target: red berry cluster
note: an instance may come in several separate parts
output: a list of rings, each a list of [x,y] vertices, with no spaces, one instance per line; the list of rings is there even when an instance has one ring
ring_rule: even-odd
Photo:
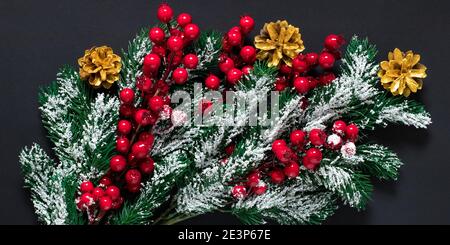
[[[355,124],[351,124],[347,125],[344,121],[339,120],[334,122],[331,132],[327,135],[326,131],[319,129],[313,129],[308,132],[297,130],[292,131],[289,136],[289,145],[284,139],[278,139],[273,142],[272,146],[272,150],[274,157],[274,161],[264,164],[247,176],[247,180],[241,182],[233,187],[232,194],[236,199],[244,198],[249,194],[262,195],[267,189],[267,184],[260,178],[267,176],[271,183],[276,184],[280,184],[284,182],[286,178],[289,179],[296,178],[300,172],[300,160],[305,168],[312,171],[318,168],[322,160],[323,156],[322,152],[324,149],[337,150],[341,147],[343,142],[353,142],[357,141],[359,129]]]
[[[340,47],[344,44],[344,40],[342,36],[333,34],[329,34],[325,39],[324,48],[319,54],[313,52],[305,54],[300,54],[292,60],[292,67],[285,64],[281,64],[279,71],[280,75],[275,82],[275,89],[278,91],[282,91],[289,86],[293,86],[299,94],[305,94],[319,85],[323,86],[331,83],[336,78],[334,73],[330,70],[335,66],[335,61],[341,59]],[[321,68],[322,72],[317,75],[317,65]]]
[[[117,186],[113,185],[110,179],[105,176],[100,182],[98,186],[95,187],[93,183],[89,181],[85,181],[81,183],[79,190],[81,194],[76,201],[77,207],[80,211],[85,211],[88,213],[89,221],[91,223],[95,222],[95,211],[97,207],[101,211],[98,216],[97,219],[103,216],[105,212],[111,210],[120,208],[124,200],[121,194],[120,190]]]
[[[238,81],[242,78],[242,76],[247,74],[253,69],[253,65],[256,60],[256,49],[250,45],[244,45],[244,38],[253,30],[255,23],[252,17],[248,16],[242,16],[240,20],[239,26],[234,26],[224,35],[222,43],[223,45],[223,52],[219,59],[219,70],[224,74],[229,85],[232,86],[236,85]],[[220,79],[216,76],[212,74],[205,79],[205,86],[210,89],[217,90],[220,85]]]

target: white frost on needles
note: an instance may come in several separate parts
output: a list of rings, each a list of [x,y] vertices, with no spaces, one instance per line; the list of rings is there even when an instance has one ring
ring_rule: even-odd
[[[390,106],[383,108],[379,115],[378,119],[376,120],[376,124],[379,124],[383,126],[387,126],[388,122],[395,123],[400,123],[404,124],[408,126],[413,126],[417,128],[427,128],[428,125],[431,124],[431,118],[428,112],[414,113],[410,112],[411,106],[410,108],[410,103],[407,99],[400,104],[401,105]]]

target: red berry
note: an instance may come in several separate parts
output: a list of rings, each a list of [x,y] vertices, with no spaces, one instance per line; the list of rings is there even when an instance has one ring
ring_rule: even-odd
[[[83,193],[91,192],[94,188],[94,186],[92,182],[90,181],[85,181],[80,184],[80,191]]]
[[[164,105],[164,101],[162,97],[160,96],[154,96],[149,99],[149,105],[150,109],[154,112],[158,112],[161,111]],[[183,69],[182,67],[181,69]]]
[[[252,188],[253,192],[257,195],[261,195],[265,193],[267,189],[267,185],[262,181],[260,181],[256,186]]]
[[[303,131],[299,130],[295,130],[291,132],[290,137],[290,142],[294,145],[299,146],[303,146],[303,145],[305,142],[305,133]]]
[[[154,141],[154,135],[148,132],[143,132],[141,133],[140,133],[139,137],[139,141],[145,142],[146,143],[151,146],[153,145]]]
[[[173,11],[171,7],[167,4],[163,3],[162,5],[161,3],[157,11],[157,17],[160,21],[164,23],[168,23],[173,17]]]
[[[220,80],[217,76],[210,74],[205,80],[205,86],[210,89],[213,90],[217,90],[220,86]]]
[[[232,196],[236,199],[242,199],[246,197],[247,195],[247,191],[245,186],[241,185],[237,185],[233,187],[232,192]]]
[[[312,77],[308,77],[309,82],[309,86],[310,90],[315,88],[315,86],[316,88],[318,84],[318,80]]]
[[[297,163],[293,162],[289,163],[284,169],[284,174],[289,178],[294,178],[298,176],[300,171],[299,165]]]
[[[158,45],[153,45],[151,53],[155,54],[161,57],[165,57],[166,53],[166,49],[162,46]]]
[[[145,76],[141,76],[137,78],[136,83],[137,88],[143,92],[149,92],[152,86],[152,80],[149,78]],[[146,73],[145,68],[144,66],[144,73]]]
[[[311,148],[306,151],[306,158],[308,158],[310,162],[310,163],[315,164],[319,164],[321,162],[322,158],[322,153],[320,149],[315,148]]]
[[[95,201],[98,201],[100,197],[104,196],[104,191],[103,189],[99,187],[95,187],[92,192],[92,194],[94,198]]]
[[[104,186],[108,186],[112,184],[112,182],[110,178],[106,176],[105,176],[101,178],[99,182],[100,185]]]
[[[357,139],[359,131],[359,128],[354,124],[349,124],[346,128],[345,130],[345,134],[348,139],[352,141],[355,141]]]
[[[231,32],[237,32],[241,33],[241,28],[239,26],[235,26],[233,27],[228,31]]]
[[[338,120],[334,122],[332,129],[333,132],[340,135],[344,135],[347,125],[343,120]]]
[[[193,54],[187,54],[183,59],[183,65],[188,69],[195,69],[197,67],[199,60],[197,55]]]
[[[182,13],[180,14],[179,14],[177,18],[177,22],[179,25],[179,26],[183,27],[192,22],[192,18],[190,14],[186,13]]]
[[[115,172],[119,172],[123,171],[126,167],[127,163],[126,159],[123,156],[119,155],[114,155],[110,160],[110,167],[111,171]]]
[[[95,198],[93,195],[93,194],[86,192],[88,193],[83,193],[80,197],[79,202],[81,205],[92,206],[90,205],[94,204]]]
[[[319,65],[324,69],[329,69],[333,67],[334,65],[335,60],[334,56],[330,53],[328,52],[322,52],[319,56]]]
[[[120,120],[118,123],[117,129],[120,134],[126,135],[130,133],[132,129],[132,125],[130,121],[126,120]]]
[[[177,52],[182,50],[184,44],[183,43],[183,39],[181,37],[177,36],[170,36],[167,41],[167,46],[169,50],[173,52]]]
[[[134,91],[132,89],[128,88],[124,88],[120,93],[120,98],[123,103],[128,103],[128,104],[133,102],[134,100]]]
[[[333,150],[336,150],[341,148],[343,142],[341,137],[339,135],[335,134],[332,134],[328,136],[326,142],[326,147],[327,147]]]
[[[139,184],[135,184],[137,185],[127,185],[127,187],[128,191],[132,193],[136,193],[140,191],[141,185]]]
[[[252,17],[248,16],[242,16],[240,20],[240,25],[241,29],[244,33],[248,33],[252,31],[255,25],[254,19]]]
[[[286,64],[283,63],[280,67],[280,72],[285,75],[289,75],[291,73],[292,69],[291,67]]]
[[[278,79],[275,83],[275,90],[278,91],[282,91],[286,89],[287,85],[287,83],[279,80]]]
[[[287,145],[285,141],[281,139],[277,139],[279,140],[275,140],[272,144],[272,150],[274,153],[277,152],[282,149],[287,147]]]
[[[151,41],[157,44],[164,42],[165,37],[165,33],[163,29],[159,27],[154,27],[150,29],[149,33],[149,37]]]
[[[309,139],[311,143],[315,146],[320,146],[324,144],[326,139],[326,134],[320,129],[312,129],[309,134]]]
[[[106,189],[105,194],[111,198],[113,200],[117,200],[120,196],[120,189],[117,187],[113,185],[106,187]]]
[[[231,144],[227,146],[226,145],[225,152],[229,157],[234,151],[235,149],[235,144]]]
[[[247,178],[247,185],[251,187],[254,187],[259,183],[260,179],[260,174],[258,172],[254,172],[250,174]]]
[[[308,65],[311,66],[317,65],[318,61],[318,54],[313,52],[309,53],[307,53],[305,59]]]
[[[125,104],[121,104],[123,105],[120,105],[119,112],[121,116],[126,117],[131,117],[133,115],[133,111],[134,109],[132,105]]]
[[[324,45],[327,49],[334,50],[336,50],[340,48],[344,43],[344,39],[342,36],[334,34],[330,34],[325,38]]]
[[[228,43],[232,46],[237,46],[241,44],[242,40],[242,36],[240,32],[239,31],[231,30],[227,33],[227,37]]]
[[[279,161],[285,164],[291,162],[289,161],[294,161],[298,160],[298,157],[289,147],[285,146],[287,147],[282,148],[275,152],[275,155]]]
[[[245,65],[247,66],[244,66],[241,70],[244,75],[249,75],[252,70],[253,70],[253,66],[249,65]]]
[[[271,177],[271,182],[273,182],[275,184],[280,184],[284,181],[285,177],[284,172],[278,169],[276,169],[269,172],[270,179]]]
[[[241,79],[242,75],[242,71],[236,68],[232,68],[227,74],[227,81],[232,85],[236,85],[237,82]]]
[[[147,156],[150,150],[150,145],[145,142],[139,141],[135,143],[134,143],[132,147],[132,153],[137,159],[141,159]]]
[[[307,93],[309,90],[309,79],[305,77],[298,77],[294,79],[293,85],[298,93],[303,94]]]
[[[244,46],[240,51],[240,56],[245,63],[252,63],[255,61],[256,57],[256,50],[254,47],[250,46]]]
[[[134,169],[131,169],[127,171],[125,175],[125,179],[128,185],[136,185],[141,183],[141,174],[138,170]]]
[[[292,60],[292,68],[296,71],[300,73],[306,72],[309,68],[308,63],[300,57],[298,56]]]
[[[334,73],[331,72],[327,72],[325,73],[321,75],[320,75],[319,79],[319,83],[322,85],[327,85],[331,83],[336,77],[335,77]]]
[[[121,153],[125,153],[124,154],[128,152],[130,147],[130,141],[125,137],[118,137],[116,141],[116,150]]]
[[[137,124],[144,126],[151,125],[154,120],[153,116],[150,111],[144,109],[140,109],[135,112],[134,119]]]
[[[155,54],[151,53],[149,54],[148,54],[144,57],[143,68],[145,74],[148,74],[157,72],[161,64],[161,60],[159,56]]]
[[[124,198],[123,197],[119,197],[118,199],[113,201],[112,204],[112,209],[116,209],[120,208],[124,201]]]
[[[110,197],[108,196],[104,196],[99,199],[99,206],[102,211],[107,211],[111,209],[112,207],[112,201]]]
[[[219,69],[224,73],[228,73],[229,71],[235,67],[234,61],[231,58],[227,57],[223,59],[223,61],[219,63]]]
[[[198,38],[200,34],[200,30],[198,26],[195,24],[188,24],[183,28],[185,36],[188,40],[194,40]]]
[[[303,159],[303,163],[304,167],[310,170],[315,170],[318,165],[319,164],[316,164],[312,163],[310,159],[309,158],[305,156]]]
[[[153,172],[154,168],[154,160],[152,158],[148,157],[147,157],[140,163],[139,167],[140,171],[144,174],[151,174]]]
[[[172,77],[176,84],[182,85],[183,84],[187,81],[188,77],[188,73],[186,69],[184,68],[178,68],[174,70],[172,74]]]

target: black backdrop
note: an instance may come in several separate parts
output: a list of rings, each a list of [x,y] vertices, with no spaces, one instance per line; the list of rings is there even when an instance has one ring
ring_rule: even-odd
[[[429,67],[429,76],[425,81],[424,90],[413,97],[424,102],[432,115],[433,123],[428,131],[402,127],[390,127],[375,132],[371,138],[392,148],[405,163],[398,182],[376,182],[373,197],[366,211],[360,212],[347,208],[341,208],[325,224],[450,224],[450,172],[449,149],[450,123],[448,110],[450,90],[449,16],[446,1],[339,1],[261,0],[257,1],[227,0],[215,1],[209,0],[169,1],[177,13],[189,11],[202,29],[214,28],[224,31],[237,23],[241,14],[250,14],[256,19],[258,29],[266,22],[283,18],[300,27],[307,50],[320,50],[324,36],[330,33],[343,33],[348,39],[354,34],[368,38],[379,47],[380,57],[384,59],[388,51],[396,47],[406,50],[410,49],[422,54],[422,62]],[[0,0],[0,84],[1,131],[0,142],[0,224],[37,224],[28,195],[22,188],[23,183],[17,156],[21,148],[34,142],[50,147],[41,124],[37,104],[37,89],[53,80],[59,67],[64,64],[76,65],[76,60],[88,47],[105,44],[110,45],[117,51],[126,46],[140,28],[155,23],[158,0],[123,1],[119,0],[92,0],[72,1]],[[237,224],[237,220],[230,216],[219,214],[210,214],[184,222],[188,224]]]

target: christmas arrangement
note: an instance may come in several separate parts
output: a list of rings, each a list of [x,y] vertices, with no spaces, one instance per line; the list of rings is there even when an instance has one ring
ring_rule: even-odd
[[[395,180],[402,163],[395,153],[384,146],[371,142],[365,133],[394,123],[425,129],[432,121],[423,105],[410,98],[423,87],[422,79],[426,77],[426,67],[420,63],[420,55],[395,49],[387,55],[387,59],[379,63],[375,45],[355,36],[347,40],[341,35],[330,34],[325,38],[323,50],[309,51],[303,41],[300,29],[284,20],[266,23],[254,38],[249,35],[256,25],[251,16],[242,16],[228,32],[202,31],[187,12],[175,15],[170,5],[161,4],[157,11],[159,25],[143,29],[129,44],[128,50],[119,55],[107,46],[90,48],[78,61],[79,68],[63,67],[52,84],[42,89],[38,97],[43,124],[52,143],[55,157],[51,158],[38,144],[24,148],[19,157],[28,189],[39,221],[46,224],[173,224],[208,212],[224,212],[233,214],[246,224],[262,224],[268,222],[283,224],[320,224],[342,204],[362,210],[370,198],[372,189],[371,178]]]

